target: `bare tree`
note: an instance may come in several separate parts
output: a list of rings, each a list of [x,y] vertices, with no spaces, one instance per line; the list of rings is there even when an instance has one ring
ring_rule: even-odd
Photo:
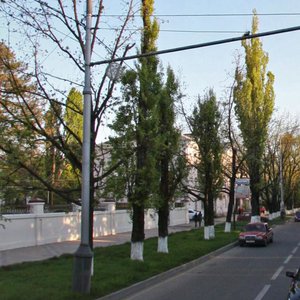
[[[81,145],[81,139],[63,118],[63,113],[67,108],[67,94],[71,86],[78,89],[83,88],[84,72],[85,25],[84,20],[85,8],[84,1],[77,0],[69,1],[58,0],[49,2],[39,0],[27,1],[9,0],[0,5],[0,14],[6,16],[14,30],[18,32],[20,50],[24,53],[23,61],[28,63],[27,75],[31,78],[31,82],[35,85],[35,89],[26,91],[30,94],[30,99],[34,98],[36,102],[43,103],[43,116],[51,109],[51,114],[55,114],[55,119],[58,123],[55,131],[48,131],[49,125],[43,118],[37,118],[34,110],[26,109],[26,116],[23,111],[17,111],[25,116],[20,120],[36,134],[38,139],[54,149],[76,170],[82,170],[81,156],[67,143],[66,136]],[[135,15],[133,1],[122,2],[125,12],[111,22],[105,20],[105,11],[104,0],[94,1],[93,27],[91,41],[92,59],[97,60],[104,58],[111,59],[125,55],[134,46],[130,43],[133,32],[125,30]],[[94,189],[109,172],[104,173],[94,164],[97,156],[96,147],[97,139],[101,133],[101,129],[109,111],[118,99],[114,94],[117,88],[117,75],[110,76],[107,66],[93,66],[91,74],[92,98],[91,167],[91,197],[93,201]],[[24,164],[22,156],[15,156],[21,167],[26,169],[44,189],[58,194],[68,202],[79,202],[72,195],[80,190],[80,182],[71,190],[62,186],[58,187],[53,185],[53,181],[37,169]],[[114,22],[114,35],[107,35],[99,27],[109,25]],[[15,94],[19,101],[29,108],[28,98],[21,94]],[[122,61],[117,67],[118,71],[122,66]],[[4,88],[2,94],[6,92]],[[50,65],[49,60],[53,61]]]
[[[293,119],[290,115],[283,115],[281,116],[273,117],[269,131],[269,135],[265,152],[264,161],[264,173],[263,198],[272,218],[274,213],[278,212],[283,207],[279,207],[283,204],[289,209],[293,208],[299,191],[299,164],[300,160],[299,153],[299,123],[297,119]]]
[[[223,125],[223,135],[224,143],[225,147],[223,155],[223,167],[222,171],[224,176],[225,183],[222,189],[229,197],[228,208],[226,218],[225,228],[225,232],[231,232],[231,224],[232,218],[236,204],[235,201],[235,195],[236,179],[240,172],[245,160],[245,157],[241,141],[240,140],[238,130],[236,124],[236,120],[234,112],[234,104],[233,97],[234,87],[236,83],[235,80],[229,89],[228,94],[223,102],[223,111],[222,115]]]

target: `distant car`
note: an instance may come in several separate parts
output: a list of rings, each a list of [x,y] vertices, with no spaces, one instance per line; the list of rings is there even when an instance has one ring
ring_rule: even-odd
[[[300,269],[297,269],[296,272],[291,271],[287,271],[286,274],[286,276],[292,278],[290,285],[287,299],[289,300],[293,300],[300,299]]]
[[[192,209],[189,209],[188,211],[189,219],[190,221],[194,220],[195,214],[196,216],[197,211]]]
[[[247,221],[249,222],[251,218],[251,212],[243,212],[237,215],[237,221]]]
[[[300,211],[297,211],[295,214],[294,221],[296,222],[300,222]]]
[[[239,234],[239,244],[240,246],[249,245],[260,245],[267,246],[268,243],[272,243],[273,241],[273,236],[274,234],[272,228],[269,227],[267,223],[259,222],[255,222],[257,223],[250,223],[245,226],[245,230]]]

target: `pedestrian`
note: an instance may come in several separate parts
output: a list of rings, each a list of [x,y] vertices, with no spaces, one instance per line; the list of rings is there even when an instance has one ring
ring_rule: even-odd
[[[201,227],[202,219],[202,215],[201,211],[199,211],[198,215],[199,229]]]
[[[198,217],[198,212],[196,211],[193,218],[194,218],[195,225],[195,229],[197,227]]]

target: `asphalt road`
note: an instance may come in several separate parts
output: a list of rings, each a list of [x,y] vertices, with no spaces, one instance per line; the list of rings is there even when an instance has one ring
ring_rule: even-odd
[[[230,250],[192,268],[151,286],[146,287],[142,290],[126,298],[128,300],[178,300],[187,299],[191,300],[196,299],[214,300],[218,299],[243,300],[273,300],[286,299],[287,294],[290,281],[285,275],[286,270],[295,270],[300,264],[300,223],[291,222],[284,225],[280,225],[274,228],[274,243],[270,244],[266,247],[235,247]]]

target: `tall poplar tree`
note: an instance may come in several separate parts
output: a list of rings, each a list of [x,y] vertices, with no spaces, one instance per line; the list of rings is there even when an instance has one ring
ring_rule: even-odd
[[[64,118],[66,125],[65,129],[66,133],[66,139],[67,143],[72,144],[81,144],[83,139],[83,98],[82,93],[74,88],[72,88],[69,93],[66,103],[66,109]]]
[[[189,119],[189,121],[191,128],[191,134],[198,148],[198,154],[194,166],[197,171],[197,183],[199,190],[199,198],[203,201],[204,207],[204,220],[205,230],[204,235],[205,239],[209,239],[214,238],[214,203],[222,185],[222,167],[221,163],[222,151],[220,132],[221,117],[213,90],[209,90],[202,100],[199,98],[192,115]]]
[[[238,68],[236,72],[236,78],[237,84],[234,93],[234,97],[236,112],[246,151],[246,160],[249,171],[251,196],[252,216],[253,221],[259,219],[259,203],[261,191],[261,183],[262,159],[268,132],[268,127],[274,108],[274,89],[273,91],[274,76],[271,72],[267,72],[268,56],[263,50],[261,41],[257,38],[249,40],[243,40],[242,45],[245,50],[245,62],[246,68],[245,72]],[[258,32],[258,18],[254,10],[252,25],[252,35]]]
[[[118,196],[126,196],[131,206],[132,211],[131,260],[143,260],[144,224],[144,214],[157,191],[158,187],[157,158],[156,150],[159,143],[157,137],[158,132],[157,127],[158,121],[157,104],[160,99],[162,84],[161,75],[158,71],[158,58],[154,56],[146,58],[140,58],[136,66],[136,70],[130,70],[125,73],[122,79],[122,90],[124,103],[117,112],[116,119],[111,127],[117,135],[109,140],[112,145],[112,164],[117,161],[122,162],[118,169],[113,173],[107,183],[107,190],[112,192]],[[141,3],[141,14],[143,22],[143,27],[141,39],[141,47],[140,52],[145,53],[157,50],[155,44],[158,36],[159,28],[157,21],[152,19],[154,0],[143,0]]]
[[[157,206],[158,210],[158,252],[168,253],[168,230],[170,207],[171,206],[176,189],[184,174],[185,167],[180,155],[178,154],[180,133],[175,127],[175,118],[174,103],[177,96],[178,98],[178,83],[171,68],[168,66],[167,73],[167,80],[165,85],[162,90],[161,98],[158,104],[158,136],[160,141],[159,146],[158,163],[160,175],[160,180],[158,194],[158,202]]]
[[[138,116],[137,117],[136,144],[136,166],[137,170],[135,178],[135,187],[132,204],[132,219],[133,225],[131,239],[131,259],[136,260],[143,260],[144,225],[144,212],[146,203],[149,201],[150,194],[153,193],[154,182],[156,181],[156,162],[155,157],[157,117],[156,110],[157,100],[158,102],[161,86],[161,80],[157,70],[158,66],[158,58],[154,56],[146,58],[139,59],[138,73],[139,91],[137,107]],[[154,0],[142,0],[141,12],[143,24],[143,28],[141,40],[141,54],[156,51],[156,42],[159,31],[159,27],[156,19],[152,20],[152,16],[154,9]]]
[[[64,135],[66,145],[76,156],[80,157],[83,138],[83,96],[81,92],[74,88],[71,88],[67,98],[65,111],[64,116],[65,127],[64,128],[65,132]],[[75,189],[80,185],[80,178],[81,174],[80,170],[71,163],[67,161],[64,165],[61,179],[65,181],[64,184],[65,187],[76,190],[76,192],[72,195],[76,199],[80,198],[80,191]]]

